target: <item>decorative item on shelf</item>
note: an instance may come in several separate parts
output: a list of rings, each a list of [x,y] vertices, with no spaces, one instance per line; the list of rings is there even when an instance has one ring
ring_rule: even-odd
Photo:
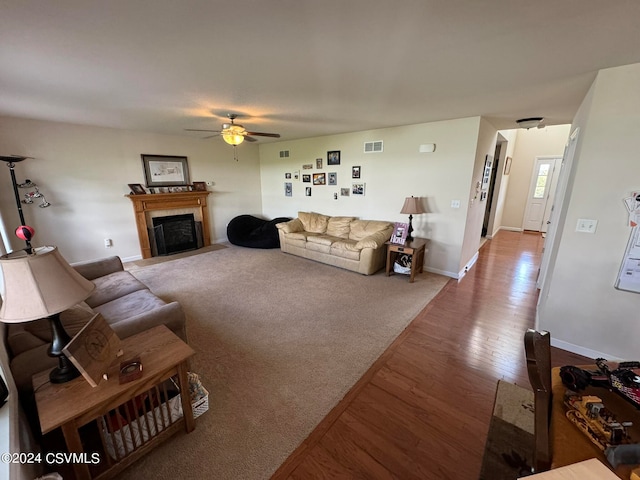
[[[6,162],[10,172],[15,199],[21,224],[16,231],[17,236],[26,242],[26,251],[30,252],[32,249],[30,240],[33,236],[34,232],[33,228],[26,225],[22,209],[22,204],[32,204],[34,198],[41,198],[42,200],[38,207],[45,208],[51,205],[44,196],[38,189],[37,185],[29,179],[19,184],[17,182],[14,169],[16,163],[26,160],[31,157],[11,155],[9,156],[0,156],[0,160]],[[34,188],[35,190],[24,195],[25,198],[21,202],[18,188]]]
[[[7,323],[21,323],[46,318],[50,321],[52,342],[47,354],[58,359],[58,366],[50,372],[51,383],[64,383],[80,375],[79,371],[63,353],[63,349],[71,340],[60,321],[60,313],[86,299],[95,288],[94,284],[77,273],[66,261],[55,246],[45,246],[26,250],[15,251],[0,257],[0,266],[3,275],[2,304],[0,311],[0,321]]]
[[[412,221],[413,215],[418,214],[426,213],[423,207],[419,197],[410,196],[406,198],[403,206],[400,213],[405,214],[409,214],[409,223],[406,240],[411,241],[413,240],[412,231],[413,233]]]
[[[394,230],[390,240],[391,243],[403,245],[406,243],[407,236],[409,227],[407,223],[395,222],[394,226]]]
[[[193,184],[193,191],[207,191],[207,186],[206,182],[200,181],[194,181]]]
[[[137,195],[146,194],[146,192],[144,188],[141,184],[127,184],[131,191],[131,194]]]
[[[99,312],[83,327],[63,349],[64,353],[92,387],[97,387],[101,380],[108,380],[108,368],[116,359],[124,354],[120,347],[121,341],[117,335]]]
[[[187,186],[191,185],[187,160],[187,156],[177,156],[157,155],[141,154],[146,184],[147,187],[164,187]]]

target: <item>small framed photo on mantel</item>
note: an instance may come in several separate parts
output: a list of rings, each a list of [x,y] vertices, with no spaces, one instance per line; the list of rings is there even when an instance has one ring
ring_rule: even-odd
[[[128,184],[129,189],[130,187],[131,194],[136,195],[146,194],[146,192],[144,188],[141,184]]]

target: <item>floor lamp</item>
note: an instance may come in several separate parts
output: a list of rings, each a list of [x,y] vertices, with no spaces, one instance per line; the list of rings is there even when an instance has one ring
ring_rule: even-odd
[[[22,184],[18,184],[16,178],[14,169],[16,163],[23,161],[31,157],[17,156],[13,155],[11,156],[0,156],[0,160],[6,162],[10,172],[15,200],[18,211],[20,221],[20,225],[16,230],[16,235],[26,242],[26,251],[32,251],[31,240],[34,233],[33,228],[26,225],[22,208],[22,204],[29,204],[33,203],[33,198],[41,198],[42,200],[38,207],[45,208],[51,205],[39,191],[37,186],[28,179]],[[35,188],[35,191],[25,195],[25,200],[21,201],[18,189],[19,188]]]
[[[58,366],[50,372],[51,383],[64,383],[80,375],[80,373],[62,351],[71,338],[65,330],[60,320],[60,313],[86,299],[94,289],[95,285],[75,271],[66,261],[55,246],[41,247],[16,251],[0,256],[0,267],[3,275],[2,304],[0,311],[0,321],[7,323],[19,323],[48,318],[51,326],[52,342],[48,352],[50,356],[58,358]]]

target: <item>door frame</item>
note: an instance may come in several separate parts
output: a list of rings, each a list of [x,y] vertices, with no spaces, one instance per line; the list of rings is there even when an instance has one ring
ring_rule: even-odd
[[[536,156],[533,164],[528,194],[523,218],[522,231],[530,231],[543,232],[543,226],[548,217],[553,200],[557,183],[557,176],[559,172],[562,160],[562,157],[557,155],[549,155],[545,156]],[[552,163],[549,181],[545,194],[544,203],[544,208],[542,212],[542,218],[537,229],[526,228],[530,212],[533,199],[532,198],[536,183],[540,163]]]
[[[559,220],[564,204],[569,181],[569,174],[572,168],[578,139],[581,128],[577,127],[570,135],[566,145],[558,178],[555,199],[553,203],[551,216],[549,226],[545,240],[542,254],[538,277],[536,283],[537,288],[542,291],[538,299],[538,306],[543,300],[544,294],[546,294],[546,283],[549,267],[557,252],[560,238],[557,234],[559,226]]]

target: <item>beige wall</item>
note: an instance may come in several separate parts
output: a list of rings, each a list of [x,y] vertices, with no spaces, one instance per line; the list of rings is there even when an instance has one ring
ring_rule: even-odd
[[[235,216],[244,213],[260,214],[262,210],[257,146],[245,144],[238,147],[239,162],[234,161],[232,148],[216,137],[206,140],[185,136],[174,136],[78,125],[0,117],[0,151],[4,154],[26,155],[34,158],[17,164],[15,169],[18,183],[29,177],[36,182],[53,206],[43,209],[33,204],[23,208],[26,223],[37,229],[33,245],[55,244],[70,262],[117,255],[124,259],[139,259],[140,253],[131,201],[123,196],[129,192],[128,183],[144,183],[141,153],[187,156],[192,181],[214,181],[209,201],[212,241],[226,241],[226,223]],[[2,164],[0,173],[0,206],[13,248],[23,248],[24,244],[12,234],[19,223],[8,169]],[[113,248],[104,248],[104,238],[113,239]]]
[[[537,156],[562,156],[569,136],[570,125],[561,125],[557,126],[548,126],[542,129],[517,130],[517,134],[515,138],[511,170],[501,223],[503,228],[520,231],[522,227],[533,167]]]
[[[429,213],[415,216],[413,222],[416,236],[431,239],[424,264],[428,270],[456,277],[460,266],[469,202],[471,175],[476,157],[480,117],[469,118],[284,142],[262,144],[260,148],[263,211],[266,217],[297,216],[297,211],[314,211],[330,215],[352,215],[366,219],[379,219],[394,222],[408,222],[408,216],[399,213],[405,198],[412,195],[425,198]],[[338,186],[312,186],[312,197],[306,197],[302,173],[334,172],[338,173]],[[350,188],[354,181],[351,177],[351,169],[353,165],[361,166],[361,181],[366,184],[365,197],[340,197],[340,187]],[[293,197],[284,197],[285,173],[299,171],[300,180],[293,179]],[[384,153],[363,154],[364,142],[384,140]],[[325,165],[328,150],[341,150],[341,166],[332,167]],[[419,153],[419,145],[435,142],[437,149],[432,153]],[[315,160],[319,157],[323,158],[323,166],[321,170],[315,168]],[[280,150],[290,150],[290,157],[285,159],[279,157]],[[457,209],[451,208],[451,200],[460,200],[461,206]],[[301,165],[312,163],[314,168],[310,170],[303,170]],[[334,201],[333,194],[338,192],[338,199]]]
[[[637,87],[640,83],[640,64],[600,71],[589,93],[574,120],[573,128],[580,128],[561,229],[559,233],[561,237],[553,265],[541,294],[538,316],[539,328],[550,330],[555,345],[592,356],[598,355],[610,358],[638,359],[637,339],[640,334],[640,324],[637,320],[640,309],[640,294],[616,290],[613,285],[616,280],[630,232],[627,213],[622,199],[632,191],[640,189],[640,170],[638,159],[640,148],[640,98]],[[598,223],[595,235],[575,232],[578,218],[596,219]]]

